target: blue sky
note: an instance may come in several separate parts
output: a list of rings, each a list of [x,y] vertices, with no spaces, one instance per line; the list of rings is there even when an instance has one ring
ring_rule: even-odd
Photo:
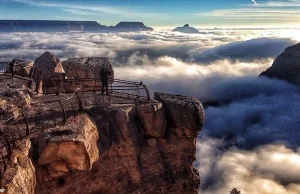
[[[290,26],[300,25],[300,0],[275,0],[271,1],[267,0],[91,0],[87,1],[71,0],[54,0],[50,1],[24,0],[0,0],[0,19],[42,19],[65,20],[94,20],[106,25],[114,25],[121,21],[142,21],[147,25],[156,27],[171,26],[178,26],[187,23],[196,26],[279,26],[281,25]]]

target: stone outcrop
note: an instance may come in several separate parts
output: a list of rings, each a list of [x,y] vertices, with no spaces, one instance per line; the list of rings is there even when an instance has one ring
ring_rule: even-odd
[[[167,113],[166,118],[167,116],[167,129],[168,129],[167,133],[171,135],[175,135],[181,137],[189,137],[193,138],[197,136],[200,128],[202,128],[202,124],[204,119],[203,111],[203,107],[201,103],[197,99],[193,97],[188,97],[179,95],[175,95],[163,93],[155,93],[154,98],[161,102],[165,108]]]
[[[110,78],[112,81],[114,77],[114,73],[110,59],[105,57],[90,57],[86,58],[71,58],[67,60],[62,62],[63,67],[65,72],[68,79],[83,78],[96,78],[100,79],[100,71],[102,68],[106,68],[110,73],[111,74],[109,78]]]
[[[281,79],[294,84],[299,85],[300,83],[300,43],[297,44],[289,47],[285,49],[285,50],[281,55],[276,58],[271,67],[261,74],[261,76],[266,76],[272,78]]]
[[[18,143],[20,144],[14,150],[12,154],[11,159],[8,164],[7,169],[4,174],[2,178],[1,185],[1,189],[4,189],[6,194],[14,194],[19,193],[34,194],[35,192],[36,180],[36,176],[35,169],[29,156],[29,154],[31,146],[31,142],[29,139],[25,139]]]
[[[46,52],[43,54],[34,61],[33,69],[34,69],[32,73],[32,78],[37,81],[41,80],[56,79],[61,79],[62,77],[65,72],[62,65],[61,61],[55,56],[49,52]]]
[[[15,61],[15,66],[14,68],[15,74],[23,77],[29,77],[32,66],[33,68],[33,63],[32,61],[28,61],[19,59],[14,59]]]
[[[48,179],[62,176],[67,174],[71,171],[78,170],[90,170],[94,162],[98,160],[99,156],[99,151],[97,147],[98,134],[97,129],[93,122],[89,118],[87,115],[81,115],[74,118],[70,118],[65,124],[49,130],[43,133],[40,138],[39,143],[40,155],[38,160],[39,170],[39,178],[43,181]]]
[[[138,106],[137,109],[137,113],[141,122],[144,132],[147,137],[162,137],[165,135],[166,123],[165,111],[161,103],[157,102],[150,105],[148,104],[144,105],[144,104]],[[153,139],[148,141],[153,142]]]
[[[178,27],[173,30],[174,32],[178,32],[192,34],[198,34],[199,32],[196,28],[192,27],[191,27],[187,24],[182,27]]]
[[[198,172],[193,167],[193,163],[195,159],[196,146],[195,145],[197,135],[201,129],[203,117],[203,111],[201,103],[197,99],[187,97],[157,93],[156,95],[159,101],[148,104],[116,106],[109,106],[101,109],[93,108],[86,111],[95,122],[99,135],[98,147],[100,152],[100,156],[89,171],[72,171],[59,178],[52,177],[46,181],[39,180],[36,189],[36,193],[103,193],[107,194],[124,193],[174,193],[197,194],[200,182]],[[186,114],[186,117],[182,117],[182,113]],[[175,122],[176,118],[180,120]]]

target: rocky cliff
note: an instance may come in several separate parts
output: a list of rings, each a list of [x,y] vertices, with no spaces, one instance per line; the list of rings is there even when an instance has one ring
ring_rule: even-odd
[[[115,105],[104,107],[92,107],[85,109],[84,113],[71,117],[64,123],[41,133],[34,135],[20,143],[20,150],[25,149],[23,156],[19,151],[11,157],[20,158],[13,161],[6,171],[11,173],[5,173],[2,184],[9,194],[21,191],[27,193],[101,193],[105,194],[126,193],[174,193],[197,194],[200,182],[198,171],[192,167],[195,160],[196,144],[196,138],[202,127],[203,121],[203,107],[197,99],[183,96],[160,93],[155,93],[155,99],[148,103],[120,105]]]
[[[275,78],[284,80],[294,84],[299,85],[300,83],[300,43],[297,44],[289,47],[285,49],[285,51],[279,56],[275,59],[271,67],[261,74],[261,76],[266,76],[271,78]]]

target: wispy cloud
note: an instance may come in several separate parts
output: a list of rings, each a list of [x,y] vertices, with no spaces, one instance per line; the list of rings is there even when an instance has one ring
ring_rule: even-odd
[[[101,13],[109,14],[122,15],[134,15],[142,17],[147,17],[155,15],[163,15],[160,13],[146,13],[139,11],[138,12],[134,10],[123,7],[115,7],[99,5],[77,5],[66,3],[54,3],[42,1],[26,0],[11,0],[14,2],[26,4],[31,6],[46,7],[50,7],[58,9],[62,11],[68,12],[72,14],[79,15],[95,15]]]
[[[252,0],[252,2],[255,1],[257,6],[262,7],[270,7],[268,8],[277,7],[292,7],[290,8],[296,7],[300,7],[300,0],[287,0],[271,1],[260,1],[258,4],[256,0]],[[251,5],[247,5],[249,6],[253,6],[253,4],[249,4]]]
[[[239,20],[243,19],[250,20],[254,19],[259,20],[283,20],[294,19],[293,23],[300,21],[300,0],[291,0],[269,1],[263,1],[251,0],[253,4],[241,5],[237,8],[229,9],[224,9],[216,10],[204,13],[194,14],[197,16],[212,18],[225,19]]]
[[[256,6],[257,4],[256,0],[252,0],[252,1]]]
[[[79,5],[75,5],[64,3],[53,3],[41,1],[23,0],[12,0],[12,1],[20,3],[27,4],[33,6],[44,7],[48,7],[57,8],[64,11],[66,10],[70,11],[72,9],[73,11],[76,10],[96,12],[108,13],[112,14],[116,14],[127,13],[127,10],[126,10],[122,8],[122,9],[116,7],[98,6],[100,5],[95,6]]]

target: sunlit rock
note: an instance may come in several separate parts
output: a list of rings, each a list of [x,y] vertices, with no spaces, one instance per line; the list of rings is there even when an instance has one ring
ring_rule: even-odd
[[[163,137],[165,134],[166,124],[166,120],[164,108],[160,102],[156,102],[152,104],[142,104],[137,107],[137,112],[139,116],[141,122],[146,136],[151,137]]]
[[[42,80],[54,79],[61,78],[62,74],[66,73],[65,72],[62,65],[61,61],[54,55],[49,52],[46,52],[43,54],[34,61],[34,66],[33,64],[34,71],[33,69],[32,75],[33,79],[37,81]]]
[[[200,131],[201,130],[204,117],[204,112],[203,107],[200,101],[193,97],[188,97],[179,95],[175,95],[163,93],[158,93],[158,91],[155,95],[155,99],[161,102],[166,110],[167,124],[167,133],[170,135],[174,135],[180,137],[186,137],[195,138]]]
[[[109,79],[113,81],[114,75],[114,73],[110,59],[105,57],[87,57],[89,58],[82,57],[84,58],[71,58],[67,60],[62,62],[63,67],[65,71],[66,75],[68,79],[83,78],[95,78],[100,79],[100,72],[102,68],[106,68],[110,73]]]
[[[4,189],[6,194],[13,194],[20,193],[33,194],[35,193],[36,177],[35,173],[35,169],[29,156],[29,154],[31,147],[31,143],[29,139],[25,139],[20,142],[19,142],[17,147],[14,150],[12,154],[11,159],[8,164],[7,169],[4,174],[1,181],[1,189]]]
[[[99,151],[97,145],[98,136],[98,132],[95,124],[91,121],[87,115],[81,115],[74,118],[69,119],[65,124],[49,130],[47,131],[41,136],[40,141],[39,148],[41,152],[38,162],[38,165],[41,166],[46,167],[48,173],[50,177],[58,177],[66,174],[73,170],[87,170],[91,169],[94,162],[98,160],[99,156]]]
[[[15,60],[15,64],[14,69],[15,74],[23,77],[29,77],[32,66],[33,68],[33,63],[32,61],[28,61],[19,59],[13,59]]]

